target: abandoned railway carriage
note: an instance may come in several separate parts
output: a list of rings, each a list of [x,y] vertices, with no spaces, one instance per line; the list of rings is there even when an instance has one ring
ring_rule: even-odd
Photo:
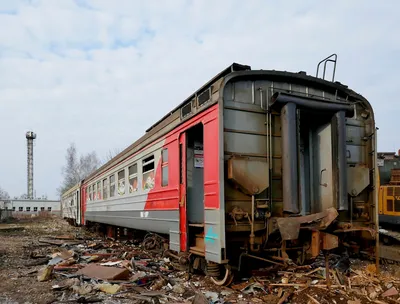
[[[81,202],[81,192],[80,188],[82,183],[78,183],[78,184],[71,188],[62,195],[61,200],[61,217],[66,220],[72,224],[76,224],[78,225],[82,224],[81,219],[81,213],[82,209]]]
[[[344,85],[309,76],[303,72],[295,73],[267,70],[252,70],[249,66],[233,64],[211,80],[148,130],[145,135],[91,175],[82,184],[83,223],[90,224],[97,223],[150,231],[169,235],[169,249],[207,260],[209,265],[235,263],[242,257],[264,257],[267,253],[280,263],[291,259],[295,264],[316,257],[321,249],[329,250],[337,247],[341,237],[350,236],[365,240],[364,246],[374,245],[376,210],[375,165],[376,137],[373,111],[367,100]],[[227,271],[223,281],[228,282],[230,277]],[[358,246],[349,242],[349,247],[354,249]]]

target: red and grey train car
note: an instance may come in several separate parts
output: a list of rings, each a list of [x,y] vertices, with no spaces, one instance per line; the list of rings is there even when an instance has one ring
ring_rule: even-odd
[[[275,260],[295,259],[298,263],[316,256],[323,249],[335,249],[343,238],[364,240],[362,247],[373,244],[376,228],[376,132],[373,109],[366,99],[342,84],[310,76],[303,72],[295,73],[271,70],[251,70],[250,66],[234,64],[217,75],[147,130],[143,136],[84,180],[81,186],[81,223],[86,225],[95,223],[154,232],[168,235],[170,249],[179,252],[189,252],[211,263],[226,264],[237,260],[239,251],[250,257],[275,256]],[[352,249],[362,245],[349,244]]]

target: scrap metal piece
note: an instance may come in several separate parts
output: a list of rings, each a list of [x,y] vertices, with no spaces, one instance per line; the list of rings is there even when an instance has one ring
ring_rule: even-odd
[[[331,250],[338,247],[339,245],[339,241],[338,236],[331,234],[320,232],[322,249],[325,250]]]
[[[83,268],[76,272],[76,274],[82,274],[88,277],[106,280],[124,280],[129,278],[130,273],[128,269],[124,268],[111,267],[95,265],[93,264],[89,264],[89,265]]]
[[[294,240],[298,238],[299,233],[301,224],[311,223],[315,222],[319,222],[319,225],[312,228],[320,229],[324,229],[328,227],[336,218],[338,214],[337,210],[333,207],[331,207],[322,212],[304,216],[295,217],[277,218],[277,224],[283,240]]]
[[[309,251],[309,252],[313,258],[317,257],[320,253],[321,249],[328,251],[337,248],[339,245],[339,238],[335,235],[318,231],[319,230],[313,230],[312,232],[311,245]]]

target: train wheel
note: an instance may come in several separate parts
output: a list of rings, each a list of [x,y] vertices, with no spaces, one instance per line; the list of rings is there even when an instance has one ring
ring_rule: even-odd
[[[229,265],[225,265],[225,274],[222,280],[218,280],[212,277],[211,278],[212,282],[217,285],[220,286],[227,286],[231,284],[234,278],[233,272],[232,271]]]

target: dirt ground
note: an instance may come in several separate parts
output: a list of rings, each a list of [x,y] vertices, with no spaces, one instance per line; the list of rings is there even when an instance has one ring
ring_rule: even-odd
[[[51,277],[47,280],[40,282],[37,277],[46,266],[46,262],[36,266],[32,265],[41,259],[33,255],[44,251],[47,255],[57,253],[64,245],[47,244],[40,241],[43,237],[60,236],[77,239],[97,239],[94,244],[107,243],[83,228],[74,227],[59,218],[36,218],[15,221],[11,223],[0,224],[0,303],[87,303],[91,302],[108,303],[193,303],[197,304],[216,303],[317,303],[350,304],[373,303],[381,304],[388,303],[400,303],[398,291],[400,287],[400,271],[396,265],[383,266],[378,277],[375,273],[370,261],[350,260],[351,264],[348,275],[332,274],[331,280],[334,287],[326,288],[322,270],[317,267],[305,270],[284,269],[269,275],[236,280],[228,287],[216,287],[207,276],[191,275],[170,269],[167,259],[158,256],[152,262],[141,253],[139,244],[123,248],[134,253],[134,259],[141,263],[146,262],[145,270],[164,269],[169,275],[156,279],[147,277],[148,283],[141,285],[131,277],[127,283],[115,280],[118,292],[112,294],[90,287],[100,283],[94,279],[79,282],[77,278],[74,288],[59,288],[64,282],[73,280],[74,275],[68,272],[53,270]],[[105,248],[120,248],[121,244],[108,242]],[[135,277],[138,271],[130,269],[131,275]],[[101,260],[112,262],[122,258],[119,256],[115,259]],[[82,291],[83,287],[91,289],[87,292]],[[65,248],[84,248],[83,244],[76,247]],[[307,274],[314,270],[314,274]]]
[[[28,267],[24,265],[30,260],[30,252],[37,247],[37,242],[38,238],[44,235],[61,234],[69,234],[78,232],[79,228],[72,227],[65,222],[59,219],[43,218],[45,219],[28,219],[17,221],[7,224],[0,224],[0,303],[51,303],[56,299],[52,290],[52,281],[38,282],[35,270],[39,270],[42,266],[36,266]]]

